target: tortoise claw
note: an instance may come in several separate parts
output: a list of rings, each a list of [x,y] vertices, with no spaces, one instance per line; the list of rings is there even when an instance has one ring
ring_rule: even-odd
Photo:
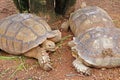
[[[48,62],[46,65],[45,63],[43,69],[47,71],[53,70],[53,68]]]
[[[84,73],[83,71],[83,75],[88,76],[92,75],[91,74],[91,69],[89,67]]]

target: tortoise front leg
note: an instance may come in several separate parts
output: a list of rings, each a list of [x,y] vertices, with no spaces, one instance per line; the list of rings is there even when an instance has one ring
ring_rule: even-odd
[[[64,22],[63,22],[61,26],[61,29],[65,31],[68,31],[69,29],[69,21],[68,20]]]
[[[49,55],[44,48],[40,48],[40,46],[37,47],[33,49],[28,52],[27,51],[24,55],[28,57],[32,57],[38,59],[39,64],[42,69],[48,71],[52,70],[51,62],[49,56]]]
[[[83,74],[88,76],[91,75],[91,69],[83,64],[81,60],[77,58],[77,59],[72,62],[74,63],[72,63],[75,68],[79,74],[81,71]]]
[[[52,65],[51,62],[49,55],[44,48],[40,48],[42,49],[39,49],[39,54],[38,52],[37,58],[41,68],[44,70],[49,71],[53,69],[54,68],[50,65]]]

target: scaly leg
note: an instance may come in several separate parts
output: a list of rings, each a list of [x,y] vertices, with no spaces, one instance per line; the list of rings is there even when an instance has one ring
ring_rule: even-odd
[[[72,64],[73,64],[73,65],[77,71],[78,72],[80,73],[81,72],[85,75],[91,75],[91,73],[90,68],[84,65],[80,60],[81,59],[78,59],[74,60]]]
[[[51,63],[50,60],[49,55],[44,48],[40,48],[39,46],[35,48],[34,48],[31,50],[25,53],[24,55],[28,57],[32,57],[38,59],[38,61],[40,65],[40,67],[44,70],[48,71],[52,69]]]

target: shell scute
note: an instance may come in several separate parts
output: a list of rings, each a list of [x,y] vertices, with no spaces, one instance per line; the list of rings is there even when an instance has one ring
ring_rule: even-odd
[[[113,22],[111,18],[106,11],[105,11],[99,7],[93,6],[90,6],[76,10],[74,13],[72,13],[69,19],[70,27],[75,36],[77,36],[81,33],[88,29],[95,27],[107,27],[105,26],[110,27],[114,27],[114,26]]]
[[[31,30],[25,27],[23,27],[23,29],[22,27],[16,36],[17,41],[18,40],[22,40],[24,42],[28,42],[36,39],[37,37]]]
[[[76,51],[77,51],[80,58],[81,58],[88,63],[93,64],[91,65],[96,65],[97,63],[97,66],[100,61],[100,64],[99,66],[102,66],[102,61],[107,60],[110,59],[108,60],[113,59],[120,58],[120,51],[118,47],[120,47],[120,41],[119,43],[120,37],[120,29],[111,27],[112,28],[108,27],[96,27],[98,28],[93,28],[88,30],[82,34],[77,37],[73,38],[75,39],[74,42],[79,44],[76,44]],[[90,37],[87,41],[85,38],[85,40],[83,39],[82,41],[82,37],[86,37],[84,35],[86,34],[84,33],[89,34],[93,36],[94,34],[94,37]],[[99,32],[99,36],[95,34],[98,34]],[[106,61],[108,65],[109,64],[110,65],[107,61]],[[103,64],[104,66],[106,65],[104,64]]]

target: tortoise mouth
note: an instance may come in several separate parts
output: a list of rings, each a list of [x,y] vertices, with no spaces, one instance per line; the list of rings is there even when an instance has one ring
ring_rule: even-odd
[[[46,50],[49,51],[53,52],[57,49],[53,48],[50,48]]]

